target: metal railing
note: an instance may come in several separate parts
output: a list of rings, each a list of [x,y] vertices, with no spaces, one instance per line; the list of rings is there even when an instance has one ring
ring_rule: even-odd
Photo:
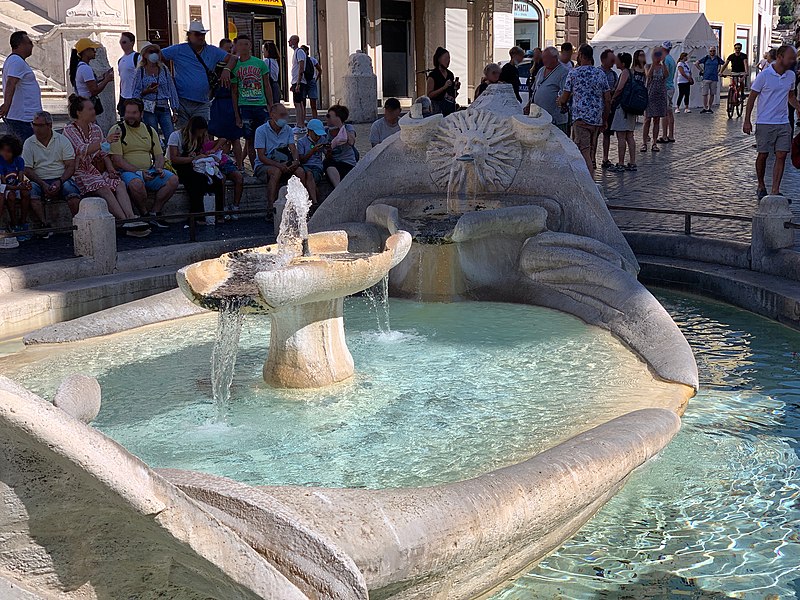
[[[0,231],[0,239],[25,236],[30,235],[45,235],[49,233],[65,233],[77,230],[77,226],[73,225],[71,226],[53,227],[32,229],[21,231],[8,232]]]
[[[692,235],[692,217],[707,218],[725,220],[729,220],[752,223],[752,218],[746,216],[693,211],[669,209],[664,209],[641,207],[610,205],[606,207],[611,210],[673,215],[684,216],[684,235]],[[789,222],[785,226],[790,226]]]
[[[188,220],[188,225],[189,241],[194,242],[197,238],[197,219],[204,219],[208,216],[221,217],[229,215],[245,216],[250,215],[267,215],[273,212],[265,208],[263,209],[233,210],[226,210],[202,212],[173,214],[166,215],[157,218],[168,221],[177,220]],[[122,224],[134,222],[143,222],[148,223],[155,218],[151,216],[146,217],[117,221],[118,224]]]

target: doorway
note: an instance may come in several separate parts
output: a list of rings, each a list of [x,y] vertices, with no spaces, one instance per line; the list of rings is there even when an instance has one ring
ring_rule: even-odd
[[[146,35],[148,41],[158,45],[163,48],[172,44],[171,11],[169,2],[144,2]]]
[[[568,13],[565,17],[565,41],[570,42],[576,49],[586,42],[586,22],[587,13]]]
[[[382,88],[384,98],[391,97],[405,98],[410,96],[409,91],[409,77],[411,49],[411,0],[382,0],[381,5]]]

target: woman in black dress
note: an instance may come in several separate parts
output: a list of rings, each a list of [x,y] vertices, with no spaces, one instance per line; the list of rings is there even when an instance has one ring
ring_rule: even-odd
[[[427,96],[431,99],[434,114],[440,113],[447,116],[456,110],[456,99],[461,83],[448,68],[450,63],[450,53],[445,49],[439,46],[434,53],[433,61],[434,67],[427,75]]]

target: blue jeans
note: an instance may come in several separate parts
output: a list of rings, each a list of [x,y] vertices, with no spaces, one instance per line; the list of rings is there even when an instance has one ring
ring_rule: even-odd
[[[66,200],[81,196],[79,189],[71,178],[63,182],[59,191],[59,199]],[[48,202],[53,199],[47,197],[39,184],[35,182],[31,182],[31,198],[38,199]],[[43,180],[48,186],[59,180],[55,179],[45,179]]]
[[[30,122],[15,120],[6,118],[5,121],[8,133],[17,137],[20,141],[24,142],[29,137],[33,136],[32,126]]]
[[[148,112],[144,112],[142,119],[144,123],[152,128],[156,131],[160,129],[162,135],[166,141],[174,130],[173,124],[170,111],[166,109],[157,108],[156,113]]]

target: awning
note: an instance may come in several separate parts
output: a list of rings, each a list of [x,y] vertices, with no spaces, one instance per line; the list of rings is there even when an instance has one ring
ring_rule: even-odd
[[[283,0],[224,0],[229,4],[243,4],[263,7],[268,8],[278,8],[283,9],[285,5]]]

